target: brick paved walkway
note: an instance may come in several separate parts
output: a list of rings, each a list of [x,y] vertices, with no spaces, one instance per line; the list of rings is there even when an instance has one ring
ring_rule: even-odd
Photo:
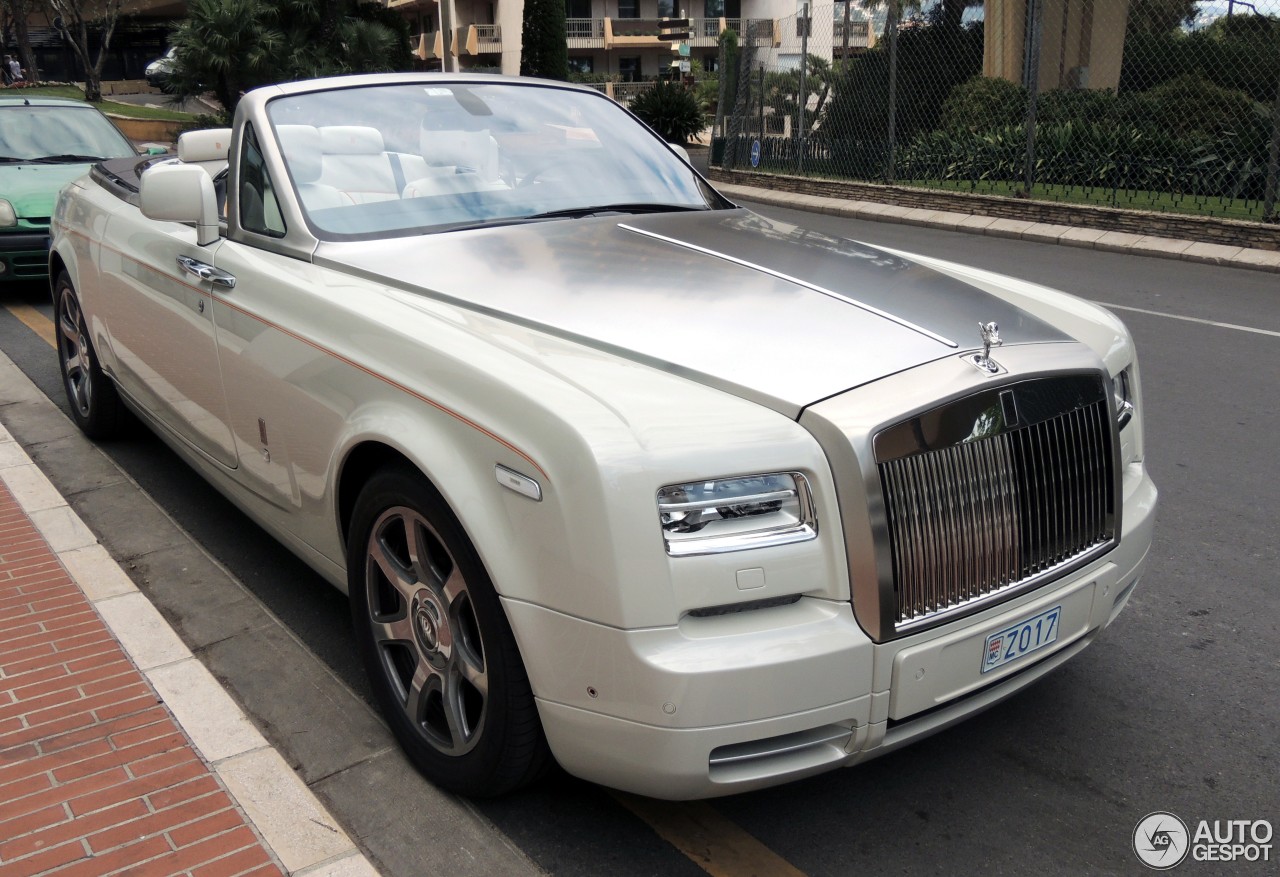
[[[126,870],[132,875],[191,875],[195,877],[282,874],[282,869],[140,671],[136,668],[2,481],[0,481],[0,877],[107,875]]]

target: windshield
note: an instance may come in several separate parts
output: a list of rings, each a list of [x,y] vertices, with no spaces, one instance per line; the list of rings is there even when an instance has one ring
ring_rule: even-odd
[[[566,217],[609,211],[632,213],[721,207],[725,203],[659,140],[607,97],[589,92],[497,81],[490,83],[401,84],[343,89],[279,98],[268,104],[268,112],[294,187],[311,227],[323,238],[361,238]]]
[[[92,107],[20,105],[0,107],[0,159],[85,161],[132,156],[136,154],[129,142],[102,114]]]

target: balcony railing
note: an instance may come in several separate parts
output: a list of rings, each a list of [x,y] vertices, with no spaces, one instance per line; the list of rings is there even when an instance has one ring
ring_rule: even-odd
[[[500,26],[495,24],[487,24],[483,25],[470,25],[467,29],[464,44],[466,54],[475,55],[487,53],[498,53],[502,51],[502,42]]]
[[[566,20],[566,33],[569,48],[603,48],[605,44],[605,26],[604,19],[584,18],[586,19],[572,18]]]
[[[416,39],[416,43],[413,54],[421,60],[444,58],[445,47],[445,31],[433,31],[419,34]]]
[[[670,46],[671,42],[659,38],[662,23],[660,19],[608,18],[599,19],[571,18],[566,20],[566,35],[569,48],[661,47]],[[742,41],[751,40],[752,45],[777,47],[780,43],[779,23],[772,19],[748,19],[703,18],[690,20],[690,45],[702,47],[715,47],[721,32],[730,28],[739,34]]]
[[[609,83],[612,87],[610,96],[617,102],[627,107],[635,98],[645,91],[654,87],[657,83],[651,80],[644,82],[614,83]]]

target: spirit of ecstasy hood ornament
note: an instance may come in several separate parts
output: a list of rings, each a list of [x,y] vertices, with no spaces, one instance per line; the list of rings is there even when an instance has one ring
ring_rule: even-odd
[[[1002,370],[1000,366],[990,358],[990,351],[993,346],[999,347],[1002,343],[997,322],[978,323],[983,343],[983,349],[981,353],[967,357],[974,365],[990,374],[998,373]]]

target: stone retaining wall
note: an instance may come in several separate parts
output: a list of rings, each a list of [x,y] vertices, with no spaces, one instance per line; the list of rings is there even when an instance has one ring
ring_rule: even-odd
[[[1078,205],[858,182],[827,180],[743,171],[727,171],[713,166],[709,170],[709,180],[803,194],[892,204],[910,208],[921,208],[1022,220],[1033,222],[1106,230],[1276,251],[1280,251],[1280,224],[1267,224],[1178,214],[1149,212],[1085,205]]]

